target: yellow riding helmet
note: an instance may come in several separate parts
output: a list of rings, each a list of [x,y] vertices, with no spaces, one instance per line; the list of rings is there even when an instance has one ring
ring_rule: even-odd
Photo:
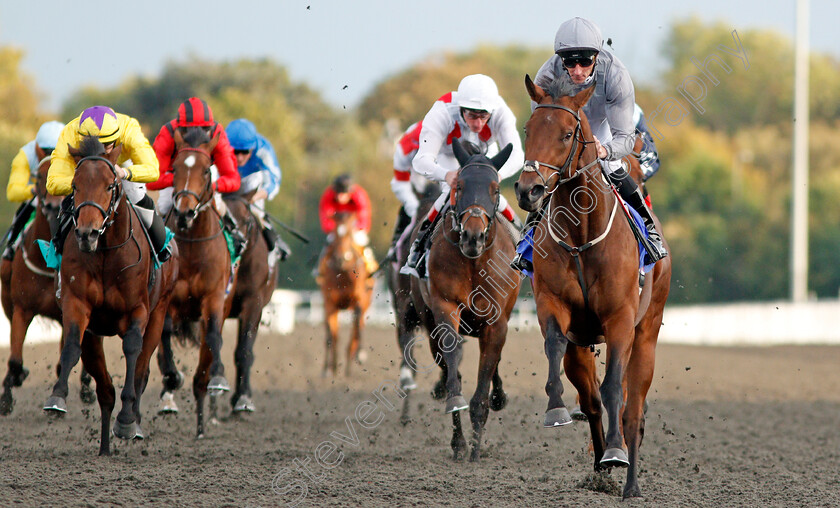
[[[79,119],[79,124],[78,133],[83,136],[97,136],[102,144],[108,144],[118,139],[120,135],[120,125],[116,114],[111,108],[104,106],[94,106],[84,110]]]

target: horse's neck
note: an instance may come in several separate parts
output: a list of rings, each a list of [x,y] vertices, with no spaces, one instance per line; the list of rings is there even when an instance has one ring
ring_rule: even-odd
[[[211,201],[210,205],[203,209],[196,217],[187,235],[188,236],[200,237],[214,234],[221,229],[220,218],[221,214],[217,210],[214,203]]]

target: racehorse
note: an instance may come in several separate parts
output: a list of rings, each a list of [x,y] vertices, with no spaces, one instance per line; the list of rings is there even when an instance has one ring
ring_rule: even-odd
[[[335,215],[336,227],[319,263],[319,282],[323,298],[326,332],[326,353],[323,371],[324,376],[337,374],[338,326],[338,315],[341,310],[353,309],[353,326],[351,339],[348,346],[345,372],[350,375],[352,361],[363,362],[363,355],[360,351],[361,336],[364,325],[365,314],[371,303],[373,288],[368,279],[368,273],[361,248],[353,241],[355,214],[349,213],[339,213]]]
[[[427,260],[429,280],[412,279],[412,298],[430,338],[431,352],[445,379],[447,413],[452,413],[453,425],[452,449],[456,461],[466,450],[466,443],[461,426],[460,411],[469,408],[473,431],[471,461],[479,460],[482,435],[490,409],[498,411],[505,407],[507,400],[498,371],[498,367],[508,328],[508,322],[520,289],[520,277],[508,266],[515,253],[514,233],[506,230],[508,220],[497,217],[500,194],[498,171],[510,156],[512,145],[507,146],[491,159],[481,154],[470,155],[457,139],[452,142],[455,155],[461,167],[450,195],[451,211],[446,214],[439,232],[434,232]],[[462,334],[479,338],[480,355],[477,388],[468,406],[461,393],[461,377],[458,371],[462,353]]]
[[[615,194],[600,173],[592,133],[582,109],[596,89],[592,86],[573,96],[570,88],[561,81],[555,82],[545,90],[535,85],[527,75],[524,83],[530,96],[537,105],[526,125],[525,167],[515,186],[520,207],[529,211],[543,210],[534,238],[533,291],[549,364],[546,392],[549,400],[544,425],[550,427],[565,425],[571,421],[562,398],[561,359],[567,375],[580,395],[581,409],[589,421],[597,471],[628,466],[623,498],[642,496],[638,484],[638,454],[644,431],[644,402],[653,377],[655,348],[671,277],[670,257],[658,261],[640,289],[639,253],[636,238],[630,228],[614,223],[616,210],[622,210]],[[606,373],[602,384],[598,382],[593,345],[606,342]],[[608,429],[605,437],[602,421],[602,399],[608,415]]]
[[[84,137],[79,148],[69,150],[77,164],[72,183],[74,193],[71,198],[75,239],[65,243],[57,284],[62,315],[63,337],[59,377],[43,410],[66,412],[67,380],[72,368],[81,358],[84,366],[96,382],[96,392],[101,412],[101,432],[100,455],[110,455],[110,418],[115,402],[115,391],[106,365],[101,336],[120,335],[126,364],[125,384],[121,393],[122,406],[113,426],[114,435],[124,439],[143,438],[140,422],[140,399],[148,380],[150,358],[158,344],[171,293],[177,274],[177,262],[168,262],[156,269],[156,257],[138,214],[128,200],[114,165],[121,150],[118,145],[108,155],[97,137]],[[177,248],[172,254],[177,261]]]
[[[0,415],[9,415],[15,406],[11,388],[20,386],[29,373],[23,365],[23,345],[27,331],[34,317],[39,315],[61,322],[61,313],[54,291],[55,270],[47,267],[36,241],[41,240],[49,241],[51,237],[51,228],[56,226],[61,197],[52,196],[46,192],[46,178],[52,157],[46,156],[40,161],[36,182],[37,207],[31,225],[22,233],[23,237],[12,261],[4,259],[0,265],[0,278],[2,285],[0,296],[5,314],[10,322],[10,356],[8,362],[8,370],[3,382],[4,391],[0,398]],[[92,377],[82,368],[80,394],[82,401],[89,404],[95,402],[95,394],[90,385]]]
[[[400,422],[406,424],[410,422],[410,413],[411,393],[416,387],[414,372],[417,366],[413,356],[414,347],[418,337],[417,333],[421,330],[422,322],[413,301],[411,294],[411,276],[399,273],[400,267],[405,264],[409,253],[408,243],[411,239],[412,228],[407,228],[395,245],[395,252],[392,259],[383,265],[383,271],[388,281],[390,295],[395,317],[397,340],[401,354],[400,373],[400,388],[407,394],[403,399],[403,407]],[[419,205],[415,217],[424,217],[440,194],[440,186],[429,181],[419,198]],[[442,398],[445,394],[444,381],[438,382],[437,398]]]
[[[236,282],[237,266],[231,257],[221,220],[224,213],[218,209],[211,168],[213,162],[211,154],[220,138],[212,137],[201,127],[188,127],[183,131],[176,129],[174,135],[176,153],[172,163],[172,207],[165,222],[175,234],[175,239],[181,253],[179,271],[161,341],[165,353],[173,334],[186,342],[200,346],[198,366],[193,377],[193,392],[196,404],[196,437],[204,437],[204,399],[209,390],[216,394],[230,390],[221,357],[222,343],[222,325],[230,312],[233,296],[232,288]],[[175,365],[164,365],[166,354],[157,356],[162,370],[165,375],[164,392],[174,389],[172,375]]]
[[[253,346],[258,332],[263,309],[270,300],[276,285],[278,266],[277,261],[269,262],[268,246],[261,232],[258,220],[249,207],[251,194],[231,199],[225,198],[225,203],[241,225],[246,228],[247,248],[243,251],[237,276],[232,305],[228,318],[238,318],[239,323],[237,343],[234,356],[237,371],[236,386],[231,401],[233,413],[255,411],[250,383],[250,370],[253,363]],[[175,364],[170,340],[166,339],[158,353],[159,364],[164,376],[165,383],[161,412],[165,413],[178,411],[172,392],[179,387],[183,379]]]

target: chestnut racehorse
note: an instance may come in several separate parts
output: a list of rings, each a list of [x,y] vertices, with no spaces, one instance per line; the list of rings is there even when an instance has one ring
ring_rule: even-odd
[[[361,248],[352,240],[355,223],[355,214],[342,212],[335,216],[336,227],[320,261],[319,270],[319,282],[323,298],[326,332],[326,351],[323,375],[336,375],[338,366],[337,354],[338,346],[338,316],[340,310],[353,310],[353,326],[351,339],[348,346],[345,370],[349,376],[353,361],[360,361],[360,345],[365,316],[371,302],[373,290]]]
[[[507,146],[491,159],[481,154],[469,155],[456,138],[452,143],[455,155],[461,166],[449,200],[453,210],[443,218],[439,232],[434,232],[427,260],[429,280],[411,279],[413,301],[429,336],[432,355],[442,371],[446,394],[445,412],[452,413],[453,429],[451,444],[456,461],[466,450],[467,445],[461,426],[460,411],[469,408],[473,431],[471,460],[479,460],[482,435],[490,409],[497,411],[503,409],[507,400],[498,371],[498,367],[508,328],[508,322],[519,292],[521,278],[509,266],[515,252],[514,236],[497,217],[500,193],[498,170],[510,156],[512,145]],[[477,387],[469,405],[461,394],[461,379],[459,368],[462,355],[463,335],[478,337],[480,353]],[[442,395],[440,381],[436,391]]]
[[[595,457],[595,471],[628,466],[624,498],[641,496],[638,484],[638,454],[644,431],[644,402],[653,377],[655,348],[671,277],[670,257],[658,261],[640,289],[639,253],[635,236],[620,215],[624,213],[613,190],[604,181],[596,154],[592,132],[582,109],[596,89],[594,85],[571,97],[572,89],[560,79],[543,91],[526,76],[526,90],[537,105],[526,125],[525,167],[515,187],[520,207],[529,211],[544,210],[534,235],[533,291],[549,364],[547,387],[548,403],[544,426],[553,427],[571,422],[562,397],[561,360],[566,373],[580,395],[581,409],[589,421]],[[606,373],[602,384],[598,381],[593,345],[606,342]],[[602,423],[602,400],[608,414],[608,427],[606,437]]]
[[[23,344],[29,327],[35,316],[44,316],[61,323],[61,312],[54,292],[55,270],[47,267],[36,240],[50,241],[52,228],[57,227],[57,218],[62,198],[48,194],[46,190],[46,178],[52,156],[41,158],[35,183],[37,206],[31,224],[21,233],[22,238],[13,260],[3,259],[0,265],[0,278],[2,285],[0,296],[5,314],[10,322],[10,356],[8,362],[8,370],[3,382],[3,393],[0,397],[0,415],[10,415],[14,406],[12,387],[19,387],[28,375],[28,370],[23,365]],[[82,401],[88,404],[95,402],[95,394],[90,385],[92,377],[82,368],[80,394]],[[36,144],[36,150],[41,150]]]
[[[121,336],[126,365],[125,382],[121,395],[122,407],[114,423],[113,434],[123,439],[142,438],[140,400],[148,379],[150,358],[158,344],[172,290],[177,274],[177,249],[173,249],[173,260],[156,269],[156,257],[138,214],[128,200],[114,165],[120,153],[119,145],[108,155],[97,137],[84,137],[78,150],[71,148],[70,153],[77,163],[72,185],[74,192],[72,196],[75,240],[65,242],[58,283],[59,302],[62,312],[63,338],[59,377],[43,410],[65,412],[68,376],[80,357],[85,368],[96,381],[96,392],[101,412],[101,430],[100,455],[110,455],[110,418],[115,402],[115,391],[106,363],[100,335]]]

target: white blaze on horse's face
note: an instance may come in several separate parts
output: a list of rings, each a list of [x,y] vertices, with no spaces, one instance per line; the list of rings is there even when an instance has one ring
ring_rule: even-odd
[[[337,236],[342,237],[346,235],[347,233],[347,226],[342,224],[342,225],[337,226],[336,231]]]
[[[196,161],[196,157],[193,155],[189,155],[184,161],[184,163],[186,167],[191,168],[195,165]]]

